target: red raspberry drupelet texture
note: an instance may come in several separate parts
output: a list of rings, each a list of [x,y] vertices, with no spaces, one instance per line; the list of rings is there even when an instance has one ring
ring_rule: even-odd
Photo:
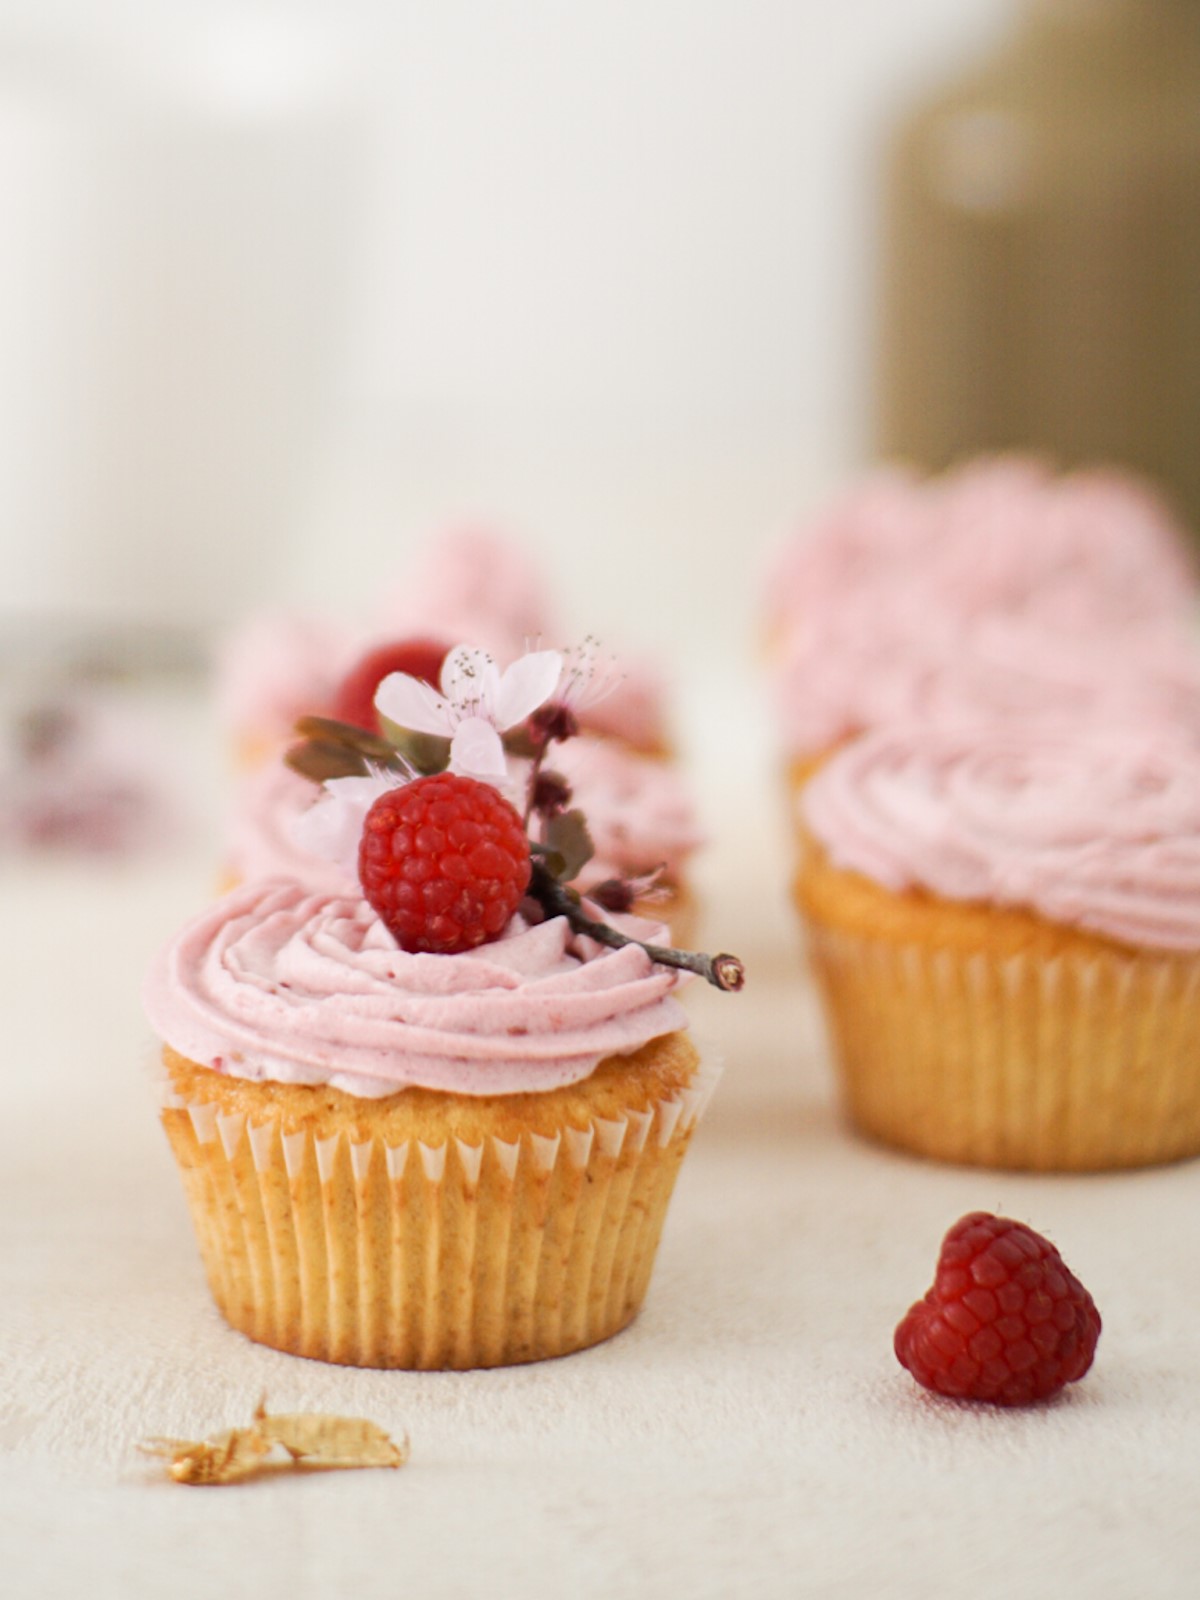
[[[373,733],[381,732],[374,700],[377,689],[384,678],[395,672],[402,672],[437,687],[447,650],[443,644],[424,638],[413,638],[388,643],[371,650],[352,668],[337,689],[330,714],[338,720]]]
[[[522,900],[531,876],[529,844],[522,822],[512,805],[491,785],[463,776],[446,773],[421,778],[386,793],[374,802],[366,817],[359,852],[359,875],[365,896],[403,949],[412,952],[461,953],[499,936]]]
[[[1045,1399],[1084,1375],[1091,1365],[1102,1322],[1093,1301],[1049,1241],[1021,1223],[982,1212],[965,1215],[947,1233],[940,1252],[933,1287],[909,1311],[895,1331],[894,1348],[900,1362],[922,1386],[942,1395],[1015,1406]]]

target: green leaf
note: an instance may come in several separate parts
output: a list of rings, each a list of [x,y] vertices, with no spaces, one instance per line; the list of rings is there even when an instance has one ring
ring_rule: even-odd
[[[507,754],[521,758],[532,759],[544,748],[544,743],[537,743],[530,736],[527,725],[522,724],[503,733],[502,740],[503,746]]]
[[[530,840],[529,845],[531,855],[539,859],[544,865],[547,871],[556,879],[561,880],[566,869],[567,863],[563,855],[534,840]]]
[[[551,820],[545,831],[545,842],[549,852],[558,856],[562,862],[562,870],[550,867],[556,878],[564,882],[574,879],[594,854],[594,847],[583,812],[573,808]]]
[[[445,771],[449,764],[451,742],[448,738],[404,729],[386,719],[381,717],[381,723],[392,749],[398,752],[419,774],[426,775]]]
[[[296,723],[296,731],[303,739],[316,741],[324,745],[341,746],[356,753],[365,761],[384,766],[395,765],[395,746],[386,739],[352,725],[334,719],[317,716],[304,716]]]
[[[366,775],[368,768],[367,760],[348,746],[330,741],[308,739],[288,750],[284,757],[285,764],[304,778],[318,784],[337,778]]]

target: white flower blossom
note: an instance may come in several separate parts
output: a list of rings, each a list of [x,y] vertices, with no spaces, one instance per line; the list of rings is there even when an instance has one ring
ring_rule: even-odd
[[[386,719],[410,731],[450,738],[449,772],[486,781],[503,790],[512,782],[500,734],[520,723],[555,693],[564,676],[564,656],[555,650],[528,652],[501,672],[488,652],[464,644],[449,652],[441,672],[441,692],[409,674],[393,673],[381,681],[374,704]],[[328,780],[315,804],[290,822],[288,833],[298,848],[334,863],[351,877],[357,878],[359,847],[367,814],[379,796],[416,778],[416,772],[409,770],[372,770],[368,775]]]
[[[410,731],[451,738],[450,771],[501,784],[508,773],[500,734],[522,722],[554,693],[562,675],[563,656],[555,650],[526,653],[501,672],[490,654],[473,646],[459,645],[448,654],[441,672],[441,693],[420,680],[398,672],[383,679],[375,697],[376,708],[386,719]]]
[[[359,848],[367,814],[376,800],[385,793],[410,781],[412,772],[374,770],[369,775],[326,780],[319,796],[308,809],[290,819],[286,829],[291,840],[300,850],[334,863],[353,881],[357,881]]]

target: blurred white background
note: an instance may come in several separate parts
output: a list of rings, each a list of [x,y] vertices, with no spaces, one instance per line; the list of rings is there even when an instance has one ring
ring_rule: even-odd
[[[439,525],[469,515],[517,531],[542,553],[572,621],[691,657],[745,647],[763,552],[793,516],[860,464],[868,447],[877,163],[885,129],[920,89],[983,44],[1012,9],[1001,0],[849,0],[835,8],[778,0],[455,0],[284,5],[4,0],[0,14],[0,524],[5,614],[222,623],[267,600],[360,605]]]

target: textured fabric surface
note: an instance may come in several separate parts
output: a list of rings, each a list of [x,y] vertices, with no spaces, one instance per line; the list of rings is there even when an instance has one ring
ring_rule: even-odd
[[[14,1597],[269,1596],[515,1596],[863,1597],[1188,1596],[1196,1592],[1200,1331],[1190,1220],[1200,1201],[1200,1163],[1125,1175],[1041,1179],[934,1166],[869,1147],[842,1127],[774,853],[783,830],[765,758],[734,781],[720,748],[699,748],[709,832],[721,841],[701,869],[713,939],[745,958],[751,979],[743,996],[689,995],[701,1037],[725,1056],[725,1077],[683,1167],[643,1314],[612,1342],[554,1363],[480,1373],[389,1373],[330,1368],[252,1345],[223,1325],[209,1298],[176,1173],[155,1116],[137,982],[154,946],[210,891],[212,852],[134,873],[24,868],[5,878],[0,948],[8,1031],[0,1135],[0,1588]],[[1099,1304],[1105,1324],[1093,1373],[1050,1407],[1009,1414],[938,1401],[918,1390],[890,1352],[893,1325],[928,1285],[944,1229],[968,1209],[993,1209],[1025,1220],[1052,1238]],[[272,1408],[357,1413],[412,1436],[412,1463],[401,1471],[308,1476],[203,1492],[167,1484],[134,1450],[146,1434],[198,1435],[247,1419],[264,1391]]]

